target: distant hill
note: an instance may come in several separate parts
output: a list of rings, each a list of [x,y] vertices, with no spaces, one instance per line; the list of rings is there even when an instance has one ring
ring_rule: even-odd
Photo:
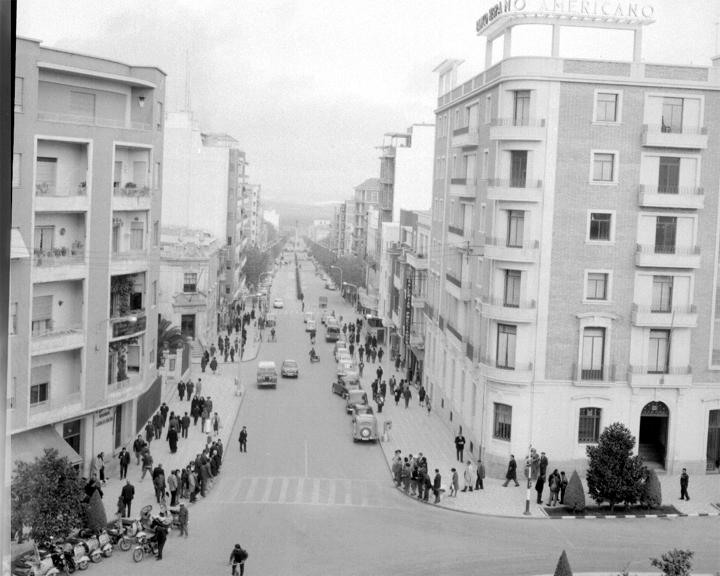
[[[312,203],[304,204],[288,202],[280,202],[268,199],[264,201],[264,208],[267,210],[275,210],[279,213],[281,227],[288,226],[294,226],[297,220],[299,227],[306,227],[312,225],[314,220],[332,220],[335,206],[339,205],[339,202],[330,204],[324,203]]]

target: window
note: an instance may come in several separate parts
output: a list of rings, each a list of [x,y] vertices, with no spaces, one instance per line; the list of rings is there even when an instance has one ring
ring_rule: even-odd
[[[31,367],[30,405],[37,405],[48,401],[49,397],[49,389],[51,378],[51,364],[46,365]]]
[[[512,409],[511,406],[498,403],[494,403],[494,418],[493,437],[502,440],[511,440]]]
[[[153,173],[153,187],[156,191],[160,189],[161,163],[156,161],[155,165],[155,169]]]
[[[677,224],[677,217],[662,217],[658,216],[656,222],[655,249],[655,253],[668,254],[675,254],[675,248]]]
[[[523,248],[524,211],[510,210],[508,213],[508,222],[507,245],[509,247]]]
[[[672,306],[673,276],[653,276],[653,288],[651,312],[668,313],[671,311]]]
[[[581,380],[598,381],[602,381],[604,373],[605,328],[593,327],[583,329],[583,344],[582,353],[581,376]]]
[[[521,271],[517,270],[506,270],[505,275],[505,282],[504,305],[506,307],[519,307],[520,299],[521,275]]]
[[[669,364],[670,342],[670,330],[650,330],[649,341],[648,364],[648,373],[656,373],[663,374],[668,373]]]
[[[37,157],[36,174],[36,183],[37,193],[43,195],[54,195],[56,187],[57,162],[57,158],[43,157]]]
[[[580,408],[578,442],[585,443],[598,442],[600,431],[600,426],[601,408]]]
[[[158,130],[162,130],[164,116],[163,111],[163,103],[159,102],[157,102],[157,115],[156,120],[157,128]]]
[[[587,274],[587,279],[586,300],[608,300],[608,273],[600,273],[592,272]]]
[[[47,296],[39,296],[33,298],[32,320],[32,337],[43,336],[52,330],[52,321],[53,295]]]
[[[157,298],[158,294],[157,289],[157,280],[156,280],[152,282],[153,306],[157,306]]]
[[[479,231],[482,233],[486,232],[485,231],[486,208],[486,203],[481,203],[480,207],[479,220]]]
[[[112,230],[112,239],[111,237],[112,245],[112,252],[115,253],[119,252],[120,248],[120,222],[114,220]]]
[[[35,226],[34,245],[34,249],[43,251],[44,252],[51,251],[54,246],[54,226]]]
[[[596,107],[596,113],[595,120],[598,122],[617,122],[618,98],[618,94],[614,93],[607,93],[599,92],[597,94]]]
[[[492,95],[487,95],[486,97],[485,116],[485,124],[490,124],[492,116],[491,117],[492,109]]]
[[[41,384],[31,385],[30,402],[31,405],[35,405],[47,402],[48,396],[49,383],[39,383]]]
[[[70,110],[73,115],[92,118],[95,118],[95,95],[91,93],[87,93],[75,91],[70,91]]]
[[[513,370],[515,369],[515,360],[516,334],[517,330],[516,326],[510,325],[498,324],[497,352],[496,363],[498,368]]]
[[[10,311],[9,334],[12,335],[17,335],[18,316],[17,318],[18,310],[18,306],[16,302],[12,302],[10,307]]]
[[[225,292],[226,294],[230,294],[230,286],[226,286],[225,288]]]
[[[131,222],[131,235],[130,250],[144,250],[144,222]]]
[[[658,192],[662,194],[676,194],[679,192],[680,170],[680,158],[672,157],[660,157],[659,162]]]
[[[160,225],[159,221],[155,221],[153,224],[153,243],[154,247],[158,247],[159,246],[160,234]]]
[[[15,77],[14,103],[14,112],[23,113],[23,89],[24,79],[20,77]]]
[[[530,99],[530,90],[523,90],[521,91],[515,91],[513,123],[516,126],[529,126]]]
[[[593,158],[593,172],[592,181],[597,182],[614,182],[615,171],[614,169],[615,155],[611,153],[594,153]]]
[[[528,155],[528,151],[511,151],[511,179],[510,186],[522,188],[526,187],[527,171]]]
[[[483,151],[482,168],[482,176],[483,180],[488,178],[489,168],[489,151],[490,150],[486,149]]]
[[[21,184],[21,157],[22,157],[20,153],[13,153],[12,178],[12,188],[19,187]]]
[[[683,99],[681,98],[664,97],[663,99],[662,112],[662,124],[661,128],[662,132],[671,133],[682,133]]]
[[[611,231],[612,215],[609,213],[590,213],[589,240],[592,241],[611,241]]]

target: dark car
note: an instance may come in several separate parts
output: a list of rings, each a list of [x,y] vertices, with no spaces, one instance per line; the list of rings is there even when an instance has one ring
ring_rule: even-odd
[[[299,376],[299,372],[297,362],[294,360],[287,359],[283,363],[281,367],[281,377],[293,377],[297,378]]]
[[[332,385],[332,392],[339,395],[344,399],[346,399],[350,390],[358,390],[362,388],[359,378],[355,377],[340,376]]]

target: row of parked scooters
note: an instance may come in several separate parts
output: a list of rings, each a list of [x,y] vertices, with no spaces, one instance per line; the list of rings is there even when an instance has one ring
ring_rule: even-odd
[[[61,573],[71,574],[78,570],[86,570],[90,563],[100,563],[102,559],[111,557],[114,549],[118,544],[122,551],[129,551],[135,542],[133,558],[138,563],[147,555],[153,555],[158,551],[153,524],[161,523],[169,531],[180,526],[177,509],[168,509],[162,506],[160,516],[152,516],[152,506],[146,506],[141,511],[141,517],[134,519],[120,518],[113,529],[91,531],[82,528],[76,536],[69,537],[63,542],[52,540],[42,546],[36,546],[34,551],[27,553],[16,562],[13,572],[14,576],[53,576]]]

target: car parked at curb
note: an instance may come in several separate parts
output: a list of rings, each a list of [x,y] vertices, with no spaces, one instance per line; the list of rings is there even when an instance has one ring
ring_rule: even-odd
[[[350,390],[348,394],[346,401],[346,411],[348,414],[352,413],[354,406],[361,404],[365,405],[369,405],[367,394],[364,390]]]
[[[361,381],[357,378],[340,376],[332,385],[332,393],[340,395],[343,399],[347,399],[348,393],[352,390],[362,390]]]
[[[376,442],[378,439],[378,432],[377,419],[371,406],[359,404],[354,406],[352,422],[353,430],[353,441],[356,442],[362,441],[367,442]]]

